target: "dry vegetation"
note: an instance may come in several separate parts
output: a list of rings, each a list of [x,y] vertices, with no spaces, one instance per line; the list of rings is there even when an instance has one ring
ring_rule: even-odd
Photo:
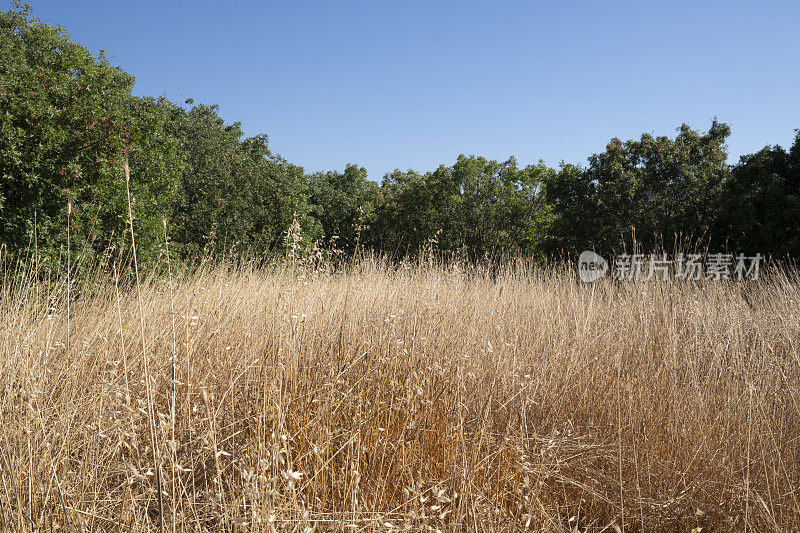
[[[171,279],[165,274],[127,287],[117,284],[111,267],[72,285],[69,307],[65,279],[34,283],[27,272],[5,269],[0,310],[0,435],[0,522],[10,531],[148,531],[436,530],[633,531],[796,531],[800,525],[798,488],[800,285],[795,273],[773,273],[757,283],[642,283],[581,285],[566,268],[538,269],[519,263],[496,272],[429,264],[389,267],[377,260],[364,260],[347,269],[276,267],[264,269],[203,268]]]

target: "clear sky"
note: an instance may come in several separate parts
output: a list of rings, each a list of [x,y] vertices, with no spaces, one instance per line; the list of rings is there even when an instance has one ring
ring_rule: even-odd
[[[729,144],[731,160],[769,144],[789,146],[800,123],[800,1],[560,1],[538,2],[336,1],[228,2],[28,0],[40,20],[64,26],[74,40],[96,51],[104,47],[113,62],[137,78],[135,94],[219,104],[225,121],[240,121],[246,134],[268,133],[271,149],[309,171],[341,169],[350,161],[365,166],[373,180],[394,169],[432,170],[441,163],[452,164],[460,152],[502,160],[513,154],[520,163],[584,162],[590,154],[602,151],[611,137],[634,138],[645,132],[673,135],[682,121],[705,131],[715,116],[733,127]]]

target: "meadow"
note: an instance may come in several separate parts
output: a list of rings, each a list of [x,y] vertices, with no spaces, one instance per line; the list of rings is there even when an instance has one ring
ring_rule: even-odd
[[[495,269],[424,260],[395,264],[368,256],[344,266],[284,263],[261,267],[210,265],[136,278],[106,262],[76,279],[4,263],[0,305],[0,522],[7,531],[467,531],[796,531],[800,527],[799,480],[800,396],[800,279],[795,271],[771,269],[755,282],[682,283],[671,281],[581,284],[570,264],[538,266],[520,260]]]

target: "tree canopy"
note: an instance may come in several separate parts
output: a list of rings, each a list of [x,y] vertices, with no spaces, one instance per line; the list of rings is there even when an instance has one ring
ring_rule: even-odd
[[[0,227],[0,242],[13,252],[35,248],[46,257],[63,253],[69,227],[73,250],[98,255],[125,245],[128,199],[121,162],[130,162],[132,207],[139,251],[145,263],[159,259],[167,236],[177,257],[196,257],[205,253],[257,258],[281,249],[292,224],[302,232],[303,243],[353,252],[360,247],[399,257],[430,247],[472,259],[520,254],[539,258],[588,249],[609,253],[637,244],[645,249],[712,246],[725,250],[796,257],[800,254],[800,133],[789,150],[771,145],[730,165],[726,156],[730,126],[714,120],[705,132],[681,125],[674,137],[643,135],[637,140],[612,139],[602,152],[589,156],[586,165],[562,164],[556,169],[541,163],[521,167],[513,156],[500,162],[471,154],[428,172],[395,170],[377,183],[358,165],[310,174],[270,151],[266,134],[245,138],[239,123],[225,124],[216,106],[133,96],[134,77],[72,40],[62,28],[40,23],[28,7],[15,1],[9,11],[0,13]]]

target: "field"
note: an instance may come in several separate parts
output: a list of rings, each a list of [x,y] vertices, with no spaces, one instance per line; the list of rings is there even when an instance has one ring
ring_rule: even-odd
[[[423,261],[392,266],[366,258],[346,268],[288,265],[260,268],[204,267],[178,274],[119,280],[109,266],[67,284],[67,278],[32,281],[34,270],[5,268],[0,305],[0,522],[9,531],[249,531],[457,530],[500,531],[797,531],[800,526],[798,454],[800,450],[800,282],[796,273],[773,270],[756,282],[646,282],[581,284],[567,266],[537,267],[519,261],[496,271]]]

